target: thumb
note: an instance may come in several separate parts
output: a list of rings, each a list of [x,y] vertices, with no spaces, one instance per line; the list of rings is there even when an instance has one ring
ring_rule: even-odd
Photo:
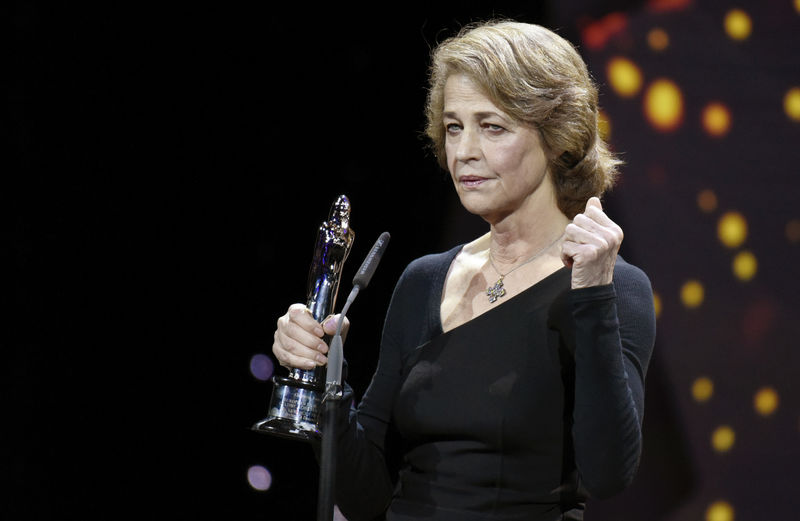
[[[331,335],[335,334],[338,326],[339,315],[332,315],[328,317],[323,321],[323,329],[327,335]]]
[[[595,196],[593,196],[587,201],[586,208],[587,209],[591,207],[595,207],[600,210],[602,210],[602,206],[601,202],[599,198]]]

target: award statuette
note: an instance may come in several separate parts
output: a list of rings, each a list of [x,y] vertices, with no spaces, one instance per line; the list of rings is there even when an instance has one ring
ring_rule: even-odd
[[[273,390],[269,407],[269,416],[251,427],[255,431],[302,440],[320,439],[321,435],[319,424],[322,398],[325,392],[326,367],[319,367],[312,370],[291,369],[288,377],[273,377]],[[343,266],[352,246],[354,234],[350,227],[350,201],[342,194],[332,205],[328,220],[322,223],[319,229],[312,262],[309,272],[307,306],[315,319],[320,322],[333,312]]]

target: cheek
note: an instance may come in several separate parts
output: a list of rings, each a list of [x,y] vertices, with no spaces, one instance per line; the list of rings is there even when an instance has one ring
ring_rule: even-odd
[[[513,173],[519,170],[524,164],[526,159],[526,155],[524,151],[518,147],[512,146],[495,146],[487,155],[487,162],[492,168],[496,172],[501,175],[504,173]]]
[[[445,163],[449,172],[453,174],[454,169],[454,165],[455,149],[453,146],[446,143],[444,148],[445,158]]]

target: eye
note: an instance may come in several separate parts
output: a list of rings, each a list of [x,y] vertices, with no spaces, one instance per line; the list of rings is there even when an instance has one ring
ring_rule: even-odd
[[[481,125],[484,129],[493,134],[498,134],[502,133],[506,131],[505,127],[495,123],[488,123],[488,122]]]
[[[454,134],[458,133],[461,129],[461,125],[460,125],[456,123],[449,123],[445,124],[445,129],[448,134]]]

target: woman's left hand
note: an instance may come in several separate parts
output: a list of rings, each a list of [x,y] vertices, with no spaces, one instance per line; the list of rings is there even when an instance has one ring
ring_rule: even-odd
[[[565,265],[572,268],[572,278],[571,287],[575,289],[610,284],[613,279],[613,275],[616,258],[623,239],[623,230],[604,213],[599,198],[593,197],[588,201],[583,213],[576,215],[571,223],[567,225],[561,253],[561,258]]]

